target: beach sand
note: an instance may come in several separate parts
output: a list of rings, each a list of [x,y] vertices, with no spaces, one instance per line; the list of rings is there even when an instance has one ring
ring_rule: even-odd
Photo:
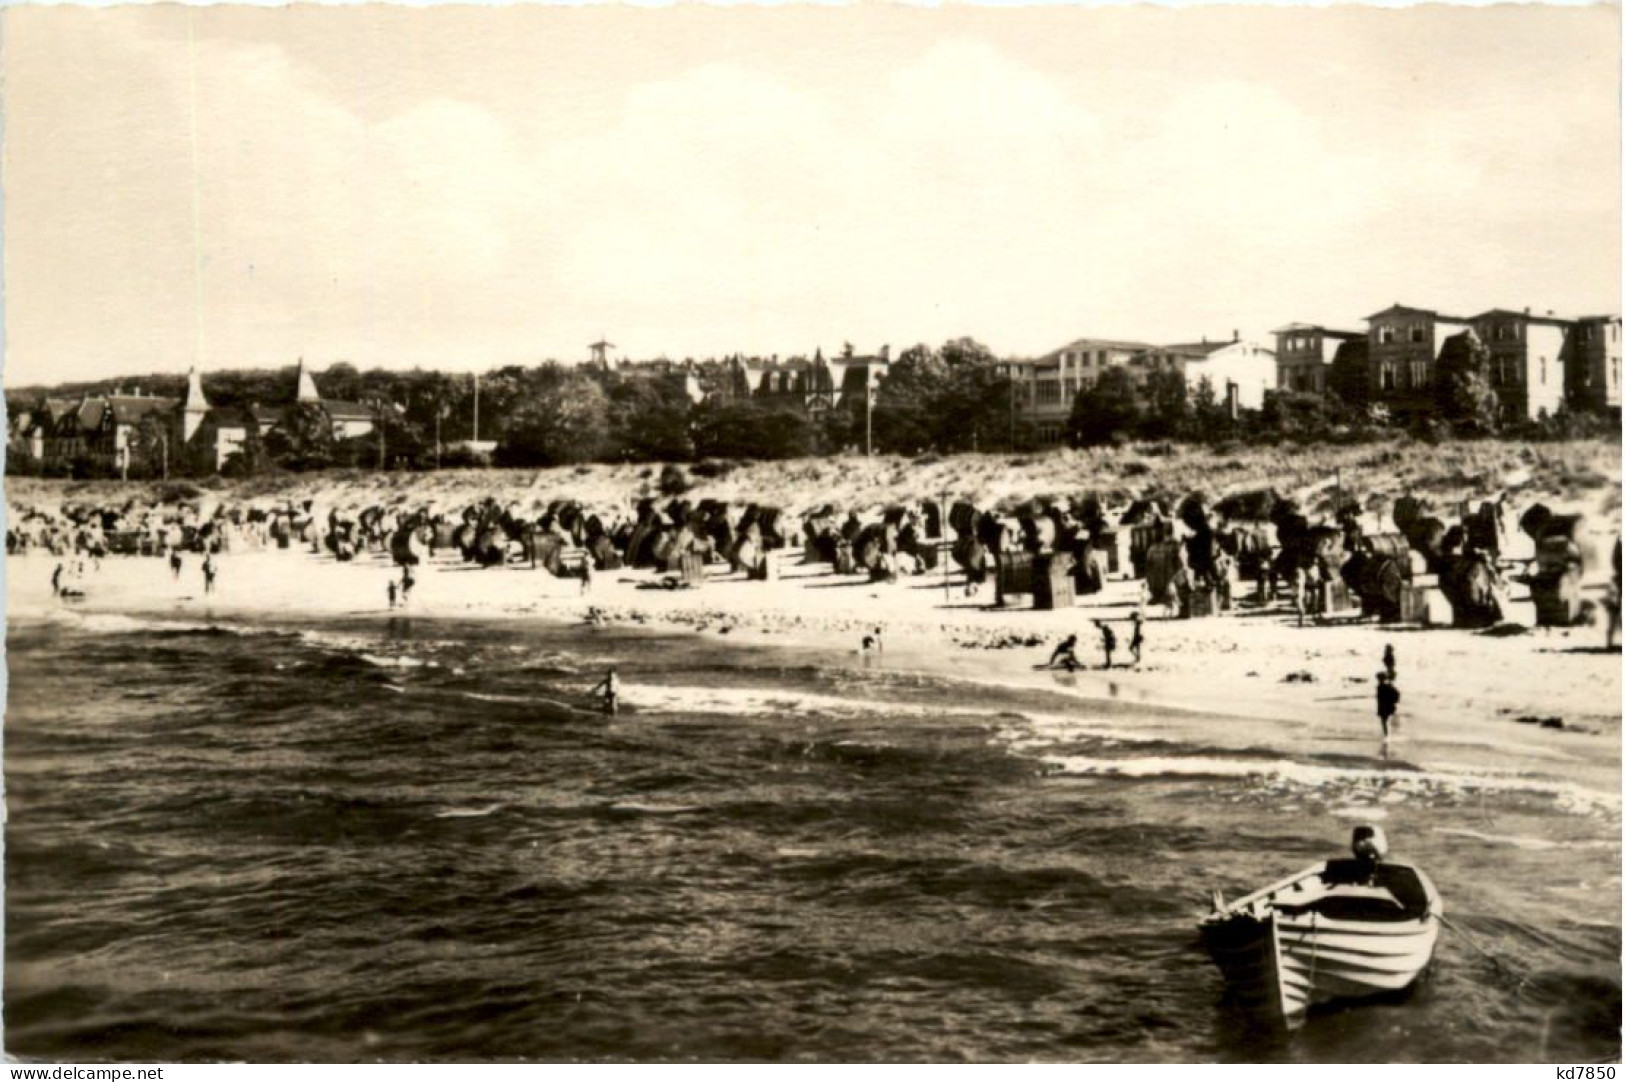
[[[1372,754],[1379,741],[1373,680],[1386,644],[1394,645],[1403,700],[1395,748],[1408,762],[1561,775],[1601,791],[1619,790],[1621,665],[1618,651],[1604,652],[1602,628],[1533,629],[1533,608],[1515,597],[1511,622],[1529,629],[1487,634],[1444,628],[1386,627],[1342,618],[1301,628],[1286,607],[1246,608],[1219,617],[1179,620],[1150,609],[1142,664],[1131,666],[1127,646],[1139,583],[1120,579],[1066,611],[1032,611],[1029,597],[1012,597],[1012,608],[994,608],[991,583],[969,598],[958,575],[946,585],[940,573],[879,584],[804,562],[799,552],[775,553],[776,582],[747,581],[716,564],[700,589],[664,589],[654,571],[598,572],[587,595],[578,581],[515,565],[484,570],[444,552],[420,569],[409,604],[390,610],[386,584],[399,573],[382,553],[344,563],[306,549],[234,551],[219,556],[216,592],[205,596],[199,556],[188,553],[178,580],[162,558],[113,557],[85,565],[82,600],[57,601],[49,588],[56,557],[30,553],[7,561],[7,601],[12,618],[50,618],[53,613],[121,613],[191,622],[324,619],[529,619],[691,632],[716,638],[806,649],[830,665],[875,665],[978,683],[1047,689],[1081,703],[1108,698],[1192,711],[1192,735],[1213,744]],[[1084,669],[1072,674],[1040,669],[1057,640],[1075,632]],[[1094,620],[1111,620],[1119,638],[1114,669],[1104,670]],[[860,641],[876,627],[882,630],[880,653],[861,656]]]

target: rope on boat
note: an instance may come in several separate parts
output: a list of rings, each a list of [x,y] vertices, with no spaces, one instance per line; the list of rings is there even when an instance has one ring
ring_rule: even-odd
[[[1441,922],[1487,960],[1491,966],[1509,980],[1514,982],[1514,991],[1521,992],[1531,979],[1509,966],[1493,953],[1480,945],[1461,928],[1442,913],[1438,915]]]

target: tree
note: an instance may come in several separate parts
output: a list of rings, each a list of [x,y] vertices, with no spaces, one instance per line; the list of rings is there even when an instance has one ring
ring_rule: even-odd
[[[1436,415],[1459,433],[1474,435],[1492,434],[1497,429],[1500,417],[1500,401],[1490,382],[1490,355],[1483,343],[1470,330],[1446,338],[1436,363],[1433,402]]]
[[[220,466],[220,472],[223,476],[232,477],[256,476],[272,465],[264,440],[255,428],[250,428],[238,448],[229,454]]]
[[[545,373],[522,391],[507,411],[500,453],[504,465],[552,465],[590,461],[599,456],[609,433],[607,396],[597,382],[580,373]]]
[[[1145,409],[1140,425],[1141,434],[1150,439],[1175,439],[1187,435],[1190,427],[1190,409],[1184,375],[1174,368],[1155,369],[1148,375],[1143,390]]]
[[[1225,406],[1219,399],[1210,377],[1204,375],[1199,379],[1190,399],[1190,411],[1189,432],[1194,439],[1200,442],[1214,442],[1233,436],[1236,425]]]
[[[686,460],[693,456],[693,442],[689,431],[691,404],[681,385],[663,380],[641,379],[622,379],[611,389],[608,408],[608,424],[613,457],[644,461]]]
[[[1141,412],[1130,374],[1123,367],[1110,367],[1105,370],[1093,385],[1077,392],[1069,422],[1069,435],[1074,446],[1094,446],[1109,443],[1132,432],[1140,422]]]
[[[139,420],[129,434],[127,448],[129,473],[134,476],[157,477],[164,475],[169,469],[169,457],[173,449],[170,445],[170,428],[156,411],[147,411]]]
[[[766,459],[779,459],[804,456],[814,453],[818,448],[815,428],[804,413],[794,409],[745,400],[734,402],[705,403],[695,411],[694,438],[696,453],[703,457],[728,457]]]
[[[280,420],[264,439],[265,451],[272,462],[284,468],[297,471],[323,469],[333,464],[336,441],[330,416],[321,405],[309,402],[300,402],[286,407]]]
[[[1371,400],[1367,344],[1364,340],[1354,340],[1341,343],[1330,366],[1326,386],[1343,404],[1356,413],[1364,413]]]
[[[920,344],[904,350],[881,380],[875,392],[872,422],[875,446],[884,451],[914,453],[936,444],[939,425],[933,406],[947,381],[948,367],[930,346]]]

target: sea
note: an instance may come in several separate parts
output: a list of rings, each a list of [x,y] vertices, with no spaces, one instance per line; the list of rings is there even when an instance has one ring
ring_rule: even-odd
[[[232,624],[65,612],[8,626],[9,701],[5,727],[5,1051],[14,1058],[79,1061],[637,1061],[1584,1062],[1620,1059],[1621,858],[1618,778],[1599,784],[1563,760],[1435,749],[1412,755],[1405,741],[1287,739],[1284,730],[1058,687],[919,674],[900,662],[724,637],[547,624],[405,618]],[[1318,1012],[1291,1034],[1259,1029],[1237,1010],[1196,935],[1214,888],[1234,897],[1345,849],[1355,823],[1379,822],[1394,851],[1433,877],[1449,920],[1428,976],[1405,997]],[[605,717],[587,693],[613,666],[626,708]]]

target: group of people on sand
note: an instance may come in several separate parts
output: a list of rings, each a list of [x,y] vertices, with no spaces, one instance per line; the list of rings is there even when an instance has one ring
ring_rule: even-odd
[[[1052,653],[1047,668],[1061,668],[1071,672],[1084,667],[1076,654],[1078,636],[1073,633],[1060,642]],[[1104,670],[1114,668],[1113,656],[1117,648],[1117,634],[1107,621],[1095,619],[1094,623],[1100,634],[1100,641],[1104,656]],[[1129,648],[1132,658],[1131,665],[1137,665],[1141,662],[1144,643],[1143,617],[1137,610],[1130,618],[1132,629],[1129,641]]]

